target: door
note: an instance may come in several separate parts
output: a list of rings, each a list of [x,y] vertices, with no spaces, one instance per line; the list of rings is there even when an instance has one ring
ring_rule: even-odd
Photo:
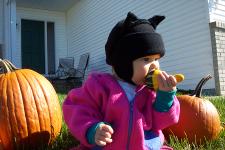
[[[21,44],[22,64],[22,68],[28,68],[36,71],[42,74],[46,73],[45,72],[45,39],[44,22],[42,21],[37,21],[21,19]]]

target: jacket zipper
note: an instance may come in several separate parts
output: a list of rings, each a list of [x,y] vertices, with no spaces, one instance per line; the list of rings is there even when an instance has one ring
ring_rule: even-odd
[[[133,109],[134,99],[130,102],[129,103],[130,108],[129,106],[130,112],[129,122],[128,131],[128,135],[127,146],[127,150],[129,150],[130,141],[132,129],[133,115]]]

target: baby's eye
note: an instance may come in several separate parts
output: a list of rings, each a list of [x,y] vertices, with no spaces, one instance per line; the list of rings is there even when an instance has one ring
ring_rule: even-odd
[[[142,59],[146,62],[149,62],[150,59],[148,58],[144,58]]]
[[[149,58],[147,57],[142,59],[146,62],[150,62],[157,61],[159,59],[157,58]]]

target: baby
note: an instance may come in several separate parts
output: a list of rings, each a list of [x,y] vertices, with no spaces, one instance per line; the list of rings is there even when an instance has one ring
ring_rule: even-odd
[[[63,112],[65,121],[70,131],[76,139],[80,141],[80,145],[79,149],[130,150],[158,150],[165,147],[163,146],[164,140],[162,129],[178,122],[180,107],[179,103],[175,95],[177,82],[175,78],[163,71],[159,75],[157,79],[159,86],[157,91],[148,88],[144,85],[146,76],[149,72],[160,68],[159,59],[164,56],[165,52],[163,41],[160,35],[155,32],[156,26],[166,17],[162,16],[155,16],[149,19],[140,19],[132,13],[130,11],[124,20],[118,22],[112,30],[105,45],[106,57],[106,61],[108,65],[112,66],[113,73],[91,73],[81,88],[71,90],[68,95],[63,104]]]

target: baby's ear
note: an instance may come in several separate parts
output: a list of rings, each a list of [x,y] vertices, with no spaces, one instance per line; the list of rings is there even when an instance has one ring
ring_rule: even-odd
[[[124,22],[124,25],[127,26],[131,25],[132,24],[139,19],[138,18],[135,14],[131,13],[133,12],[128,12],[127,16]]]
[[[148,19],[149,23],[150,22],[154,29],[156,29],[156,28],[160,22],[164,20],[165,18],[165,16],[156,15],[154,16],[153,17]]]

